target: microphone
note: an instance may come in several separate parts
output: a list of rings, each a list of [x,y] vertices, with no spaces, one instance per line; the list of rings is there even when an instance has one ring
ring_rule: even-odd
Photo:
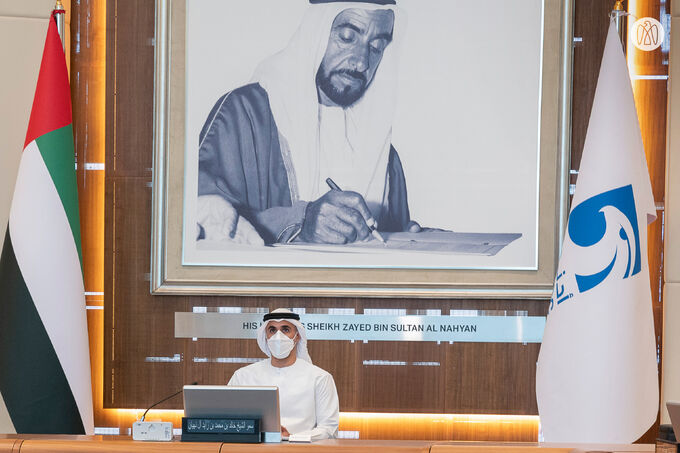
[[[180,394],[183,390],[183,388],[178,391],[158,401],[146,409],[140,420],[133,423],[132,430],[132,434],[133,440],[152,441],[172,441],[173,425],[171,422],[145,422],[145,417],[149,410],[158,405]],[[194,382],[190,385],[197,385],[199,382]]]
[[[158,405],[174,397],[183,392],[183,388],[178,391],[166,397],[155,403],[148,408],[146,410],[139,421],[142,422],[145,420],[145,417],[149,410]],[[190,385],[196,385],[198,384],[197,380]]]

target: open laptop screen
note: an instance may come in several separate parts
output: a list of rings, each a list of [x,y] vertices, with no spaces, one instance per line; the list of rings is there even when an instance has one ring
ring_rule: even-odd
[[[183,387],[184,393],[184,416],[192,418],[216,418],[225,417],[246,418],[251,417],[260,419],[262,432],[280,433],[280,420],[278,388],[274,386],[230,386],[208,385],[186,385]]]

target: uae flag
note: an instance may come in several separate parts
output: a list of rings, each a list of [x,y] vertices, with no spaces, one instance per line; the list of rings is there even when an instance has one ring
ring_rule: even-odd
[[[9,223],[0,260],[0,397],[0,419],[10,419],[16,433],[52,433],[93,434],[93,413],[86,312],[82,268],[82,259],[69,82],[64,52],[54,19],[50,19],[23,153],[21,159],[9,217]]]

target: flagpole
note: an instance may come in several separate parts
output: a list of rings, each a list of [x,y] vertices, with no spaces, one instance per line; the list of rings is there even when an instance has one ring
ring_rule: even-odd
[[[615,22],[615,25],[621,42],[623,46],[625,53],[626,47],[626,23],[625,18],[628,14],[624,9],[622,0],[617,0],[614,6],[612,11],[611,16]]]
[[[53,12],[55,18],[57,26],[57,30],[61,40],[63,49],[65,50],[65,10],[61,1],[62,0],[57,0]]]

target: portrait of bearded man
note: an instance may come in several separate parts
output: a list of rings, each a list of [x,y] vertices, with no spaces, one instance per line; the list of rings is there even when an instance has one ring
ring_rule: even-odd
[[[410,218],[404,171],[398,154],[391,141],[392,123],[395,111],[398,49],[404,25],[403,12],[395,8],[396,0],[360,0],[350,1],[310,0],[310,5],[297,30],[285,49],[259,63],[251,83],[235,89],[219,98],[206,119],[199,138],[199,155],[197,239],[223,240],[254,244],[270,244],[296,241],[342,244],[370,239],[372,230],[418,232],[421,226]],[[343,189],[334,191],[326,183],[328,177]]]

